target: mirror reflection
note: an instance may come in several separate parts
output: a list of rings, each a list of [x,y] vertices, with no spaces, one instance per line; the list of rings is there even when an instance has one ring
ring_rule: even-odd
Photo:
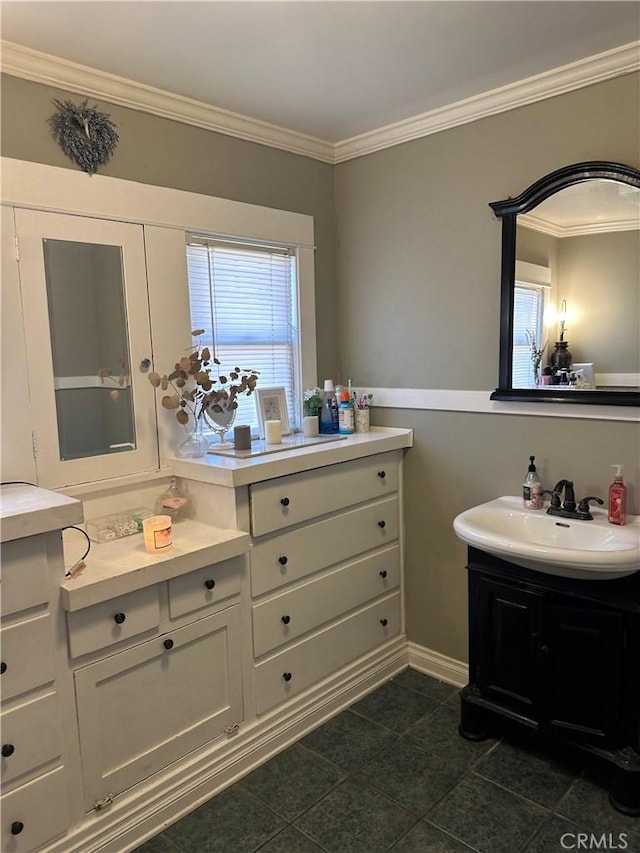
[[[512,367],[513,388],[561,386],[578,390],[609,389],[638,389],[640,365],[640,188],[605,180],[593,180],[565,188],[517,218]]]
[[[121,247],[50,239],[43,239],[43,245],[50,331],[55,382],[55,397],[61,460],[69,460],[135,449],[135,434],[130,377],[130,361],[127,334],[122,251]]]

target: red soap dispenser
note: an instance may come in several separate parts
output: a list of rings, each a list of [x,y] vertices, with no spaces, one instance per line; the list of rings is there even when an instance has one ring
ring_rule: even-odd
[[[608,518],[610,523],[618,525],[626,525],[626,496],[627,490],[622,478],[622,466],[618,464],[610,466],[616,470],[615,478],[609,489]]]

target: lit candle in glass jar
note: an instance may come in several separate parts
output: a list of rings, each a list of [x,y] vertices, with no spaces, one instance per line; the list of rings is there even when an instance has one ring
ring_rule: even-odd
[[[143,531],[144,543],[146,551],[151,554],[164,554],[169,552],[172,547],[172,526],[171,517],[167,515],[157,515],[143,519]]]

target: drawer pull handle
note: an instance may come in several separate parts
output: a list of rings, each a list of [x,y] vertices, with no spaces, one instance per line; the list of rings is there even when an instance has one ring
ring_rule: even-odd
[[[288,562],[288,557],[283,555],[278,558],[278,562],[283,566],[287,564]]]
[[[169,650],[173,648],[174,646],[174,642],[172,639],[168,638],[163,641],[163,645],[165,649]]]
[[[383,529],[386,527],[386,522],[383,520],[381,520],[377,522],[377,523],[380,528]]]
[[[286,625],[288,625],[290,623],[291,619],[290,615],[286,614],[281,617],[281,621]]]
[[[384,627],[387,627],[388,623],[388,619],[384,618],[380,620],[380,624]]]
[[[292,677],[292,673],[288,672],[284,672],[282,676],[286,683],[290,681]]]
[[[19,835],[23,831],[24,827],[24,823],[20,821],[13,821],[11,824],[11,828],[10,830],[12,835]]]
[[[2,661],[1,663],[0,661],[0,674],[4,674],[7,668],[7,666],[6,662]]]
[[[381,479],[385,479],[386,477],[386,472],[383,470],[379,471],[378,472],[378,477]]]
[[[126,615],[123,613],[116,613],[114,616],[114,621],[118,624],[122,624],[124,623],[126,619]]]
[[[385,570],[381,570],[379,573],[381,577],[381,578],[385,579],[387,576],[387,571]]]
[[[2,746],[1,753],[3,757],[10,757],[14,753],[15,749],[14,745],[10,744],[3,744]]]
[[[208,590],[212,590],[215,586],[215,580],[213,579],[207,579],[204,584],[205,586]]]
[[[288,507],[290,503],[290,501],[288,497],[285,497],[281,499],[280,502],[283,507]]]

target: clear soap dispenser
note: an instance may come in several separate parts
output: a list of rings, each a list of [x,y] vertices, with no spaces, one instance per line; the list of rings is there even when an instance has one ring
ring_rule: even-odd
[[[528,509],[538,509],[542,508],[542,484],[534,464],[535,456],[529,456],[530,463],[523,483],[523,506]]]
[[[156,502],[155,510],[157,514],[169,515],[174,523],[184,517],[185,511],[188,504],[188,499],[184,493],[178,488],[176,477],[172,477],[168,488],[159,497]]]

